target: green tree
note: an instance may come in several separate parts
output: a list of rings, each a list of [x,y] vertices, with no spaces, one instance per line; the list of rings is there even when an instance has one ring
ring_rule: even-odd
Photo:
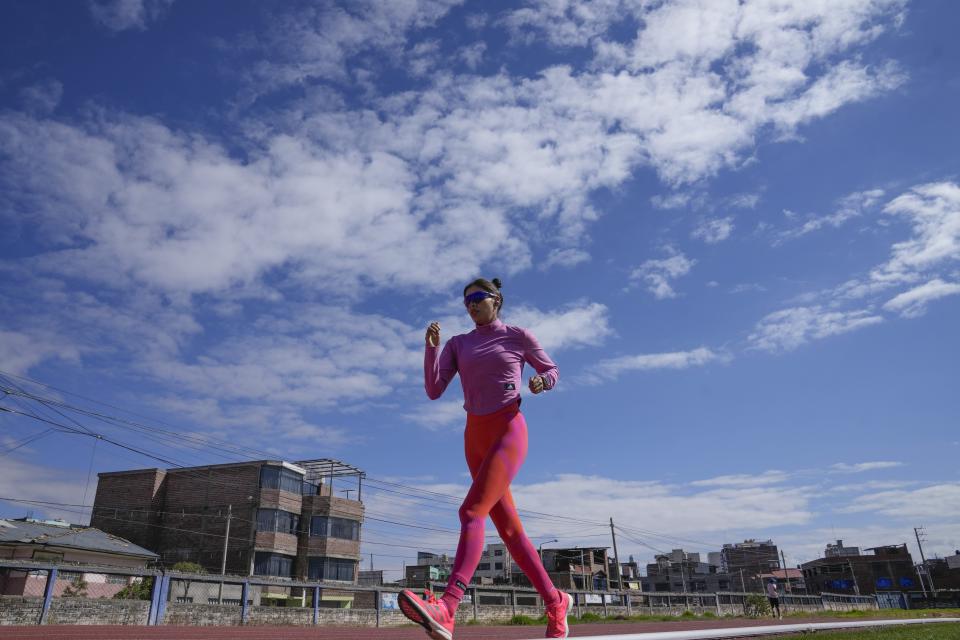
[[[114,599],[149,600],[151,599],[154,577],[143,577],[141,580],[133,582],[122,589],[113,596]]]
[[[197,563],[185,561],[175,563],[171,568],[172,570],[184,573],[201,574],[206,573],[205,569]],[[188,597],[190,588],[192,583],[192,580],[185,579],[181,581],[184,583],[184,598]]]

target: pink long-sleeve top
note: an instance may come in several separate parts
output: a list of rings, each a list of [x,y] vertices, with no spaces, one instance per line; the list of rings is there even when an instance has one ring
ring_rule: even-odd
[[[425,391],[430,399],[439,399],[455,375],[459,372],[464,395],[464,409],[472,415],[486,415],[500,409],[519,399],[525,361],[530,364],[545,381],[545,389],[552,389],[559,379],[558,369],[530,331],[523,328],[507,325],[498,319],[486,325],[476,327],[473,331],[452,337],[441,350],[428,344],[425,349],[424,360]]]

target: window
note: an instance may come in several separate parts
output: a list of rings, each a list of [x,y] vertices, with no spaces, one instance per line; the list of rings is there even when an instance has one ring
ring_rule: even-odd
[[[359,522],[342,518],[330,518],[330,537],[351,540],[359,540]]]
[[[297,534],[299,525],[299,515],[287,511],[272,509],[259,509],[257,516],[257,530],[263,532],[275,532],[282,533]]]
[[[310,536],[317,537],[325,537],[329,535],[329,518],[325,516],[313,516],[311,520],[310,531]]]
[[[494,568],[497,570],[502,570],[503,568],[503,563],[501,562],[496,562]]]
[[[129,577],[124,575],[108,574],[106,576],[106,584],[114,584],[125,585],[129,584]]]
[[[478,568],[478,570],[485,571],[489,571],[490,569],[490,563],[488,562],[486,563],[479,563]]]
[[[260,486],[263,489],[277,489],[294,493],[301,494],[302,492],[303,476],[295,471],[282,467],[266,466],[261,467]]]
[[[267,552],[256,552],[255,556],[254,571],[255,575],[261,575],[283,577],[291,577],[293,562],[293,557]]]
[[[310,535],[316,537],[329,537],[350,540],[359,540],[359,535],[360,523],[354,520],[333,517],[321,516],[313,516],[311,520]]]
[[[503,554],[503,550],[499,549],[495,549],[494,552],[494,556],[502,556]]]
[[[346,581],[353,582],[355,573],[356,561],[348,559],[319,557],[309,558],[308,571],[308,578],[314,580],[327,580]]]

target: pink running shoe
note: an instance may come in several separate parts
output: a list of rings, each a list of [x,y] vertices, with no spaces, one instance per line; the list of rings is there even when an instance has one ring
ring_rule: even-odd
[[[546,612],[548,624],[545,638],[567,638],[569,634],[569,628],[567,622],[567,616],[573,605],[573,598],[568,594],[558,590],[561,599],[556,603],[547,607]]]
[[[455,621],[454,617],[450,614],[445,604],[437,598],[431,591],[427,591],[425,600],[419,597],[413,592],[409,590],[403,590],[398,597],[398,604],[404,615],[412,621],[424,627],[430,637],[435,640],[452,640]]]

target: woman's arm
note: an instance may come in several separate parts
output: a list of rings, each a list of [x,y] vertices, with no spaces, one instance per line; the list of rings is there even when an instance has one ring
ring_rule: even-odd
[[[442,395],[449,383],[458,372],[456,358],[451,339],[443,348],[441,353],[440,347],[429,343],[425,344],[424,361],[424,383],[427,396],[432,400],[436,400]]]
[[[537,393],[542,390],[552,389],[557,383],[559,379],[559,371],[557,366],[550,358],[530,331],[524,330],[524,360],[533,367],[542,380],[542,384],[538,384],[536,380],[531,380],[531,390]]]

